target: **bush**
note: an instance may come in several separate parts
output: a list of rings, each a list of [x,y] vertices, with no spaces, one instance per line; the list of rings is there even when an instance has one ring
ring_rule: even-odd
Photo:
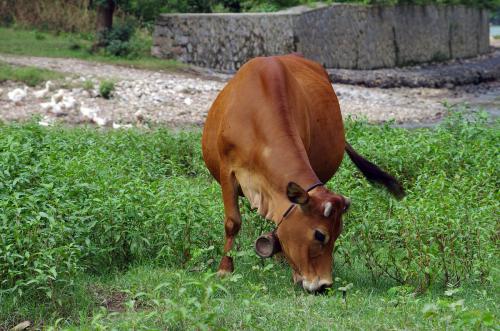
[[[126,57],[130,59],[136,58],[143,52],[144,48],[143,43],[136,38],[133,38],[135,34],[135,23],[131,21],[128,21],[123,23],[115,24],[111,30],[102,32],[96,37],[104,48],[106,55],[121,57]]]
[[[105,80],[103,81],[101,81],[99,87],[99,92],[102,98],[108,99],[110,98],[115,87],[113,81]]]
[[[402,202],[396,202],[379,194],[375,195],[364,193],[371,189],[364,183],[353,183],[351,178],[354,172],[344,167],[334,178],[330,185],[335,188],[344,186],[342,182],[352,182],[345,192],[358,197],[358,204],[347,217],[339,249],[346,262],[360,258],[375,278],[388,277],[402,284],[410,284],[422,290],[433,284],[451,284],[455,286],[466,280],[484,281],[488,279],[492,264],[496,255],[497,223],[493,216],[500,206],[499,200],[495,196],[497,191],[499,155],[491,152],[500,142],[500,137],[495,130],[487,125],[484,117],[479,116],[471,121],[456,113],[435,131],[419,130],[410,133],[386,127],[374,128],[358,122],[347,128],[349,141],[363,154],[381,164],[387,169],[396,169],[396,173],[404,180],[408,195]]]
[[[105,272],[113,268],[123,268],[134,261],[156,259],[159,263],[173,265],[186,263],[197,247],[202,247],[220,236],[203,231],[222,217],[220,208],[207,209],[206,203],[219,195],[215,185],[207,185],[206,171],[201,164],[198,134],[172,135],[163,129],[150,134],[131,132],[98,133],[90,130],[67,131],[63,129],[45,130],[34,124],[20,126],[1,126],[0,135],[0,226],[0,289],[21,296],[29,290],[31,298],[41,295],[52,297],[54,293],[70,285],[74,275],[82,271]],[[60,160],[63,155],[72,156]]]

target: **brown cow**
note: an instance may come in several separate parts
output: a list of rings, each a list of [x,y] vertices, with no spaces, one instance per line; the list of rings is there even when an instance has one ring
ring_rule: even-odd
[[[404,194],[401,185],[392,177],[356,153],[345,140],[343,124],[338,101],[326,72],[319,64],[295,55],[253,58],[240,69],[220,93],[209,111],[202,137],[203,157],[210,172],[221,185],[225,214],[225,235],[224,256],[221,261],[218,273],[222,275],[233,271],[233,259],[227,255],[241,226],[241,217],[238,205],[238,196],[245,196],[263,217],[273,221],[278,225],[271,237],[277,237],[278,243],[293,270],[294,283],[301,283],[304,289],[310,292],[320,292],[332,285],[332,254],[334,243],[342,229],[341,217],[349,205],[349,200],[341,195],[330,191],[323,186],[334,174],[340,165],[345,151],[367,178],[385,185],[391,192],[400,197]],[[272,256],[272,239],[267,246],[265,240],[255,245],[260,256]]]

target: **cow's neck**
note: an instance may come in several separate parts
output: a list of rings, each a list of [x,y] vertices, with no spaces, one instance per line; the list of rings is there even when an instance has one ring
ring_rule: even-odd
[[[282,219],[283,214],[289,207],[291,203],[286,194],[286,190],[288,183],[292,181],[298,184],[303,188],[306,189],[319,182],[318,178],[311,168],[309,163],[293,167],[289,166],[284,170],[268,173],[265,177],[261,174],[251,174],[245,170],[241,171],[237,177],[244,193],[253,208],[257,209],[260,215],[277,223]]]

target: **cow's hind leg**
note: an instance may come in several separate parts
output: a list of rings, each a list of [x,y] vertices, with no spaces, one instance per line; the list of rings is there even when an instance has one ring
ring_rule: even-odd
[[[220,184],[221,184],[225,215],[224,223],[225,231],[225,236],[224,255],[221,261],[217,272],[220,277],[230,273],[234,270],[233,261],[231,257],[227,255],[233,245],[235,237],[238,233],[241,227],[241,216],[238,204],[238,184],[236,179],[234,173],[230,172],[224,173],[221,172]]]

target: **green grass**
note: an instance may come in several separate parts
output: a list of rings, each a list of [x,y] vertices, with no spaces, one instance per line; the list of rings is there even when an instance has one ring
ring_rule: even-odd
[[[20,67],[12,66],[6,63],[0,62],[0,83],[8,80],[12,81],[21,82],[29,86],[36,86],[48,80],[55,80],[60,79],[64,77],[64,75],[50,70],[36,68],[34,67]]]
[[[499,154],[495,152],[500,144],[499,122],[488,123],[482,115],[472,120],[455,115],[437,129],[408,130],[373,126],[360,122],[347,122],[348,141],[365,156],[402,179],[409,196],[397,202],[382,190],[370,186],[347,159],[328,186],[352,198],[353,204],[345,219],[343,233],[337,242],[335,270],[336,287],[353,283],[345,304],[336,288],[327,296],[308,295],[292,285],[290,269],[283,263],[259,260],[252,248],[255,237],[273,227],[242,203],[243,228],[235,244],[235,274],[221,281],[213,275],[221,256],[223,240],[223,211],[218,184],[211,179],[201,160],[200,132],[171,133],[167,129],[115,131],[100,131],[88,128],[42,128],[33,123],[0,125],[0,328],[8,328],[24,320],[31,320],[38,326],[77,329],[353,329],[498,329],[499,284],[497,231]]]
[[[75,34],[63,34],[57,35],[36,31],[0,27],[0,53],[6,54],[17,55],[47,57],[74,58],[144,69],[157,70],[170,70],[181,69],[186,66],[174,60],[167,60],[155,58],[148,54],[151,43],[151,37],[144,34],[139,33],[136,42],[143,44],[143,52],[139,58],[131,59],[93,54],[89,52],[92,43],[87,36]]]

